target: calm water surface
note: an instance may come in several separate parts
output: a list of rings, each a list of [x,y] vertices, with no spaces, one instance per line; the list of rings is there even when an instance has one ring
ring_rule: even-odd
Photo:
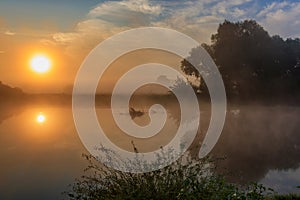
[[[0,199],[61,199],[61,192],[66,190],[69,184],[82,175],[87,162],[81,157],[82,153],[87,153],[76,132],[72,116],[71,104],[47,104],[41,103],[13,106],[2,106],[0,114],[0,156],[1,160],[0,171]],[[211,154],[228,157],[220,165],[231,173],[229,179],[243,183],[250,181],[259,181],[273,188],[281,193],[293,192],[300,193],[296,186],[300,185],[300,107],[288,106],[235,105],[228,108],[225,126],[220,139]],[[168,113],[167,123],[159,134],[147,140],[143,139],[134,139],[134,143],[141,152],[147,152],[158,148],[168,143],[173,137],[180,120],[180,112],[177,101],[162,102]],[[131,142],[132,138],[124,134],[113,122],[110,106],[98,105],[96,109],[99,122],[111,140],[122,148],[132,151]],[[199,146],[207,128],[210,117],[210,108],[207,104],[201,107],[201,123],[196,140],[193,144],[192,152],[197,153]],[[146,112],[148,108],[154,102],[148,101],[133,101],[131,106]],[[149,121],[147,114],[133,119],[137,124],[146,125]],[[128,115],[128,110],[119,110],[120,115]]]

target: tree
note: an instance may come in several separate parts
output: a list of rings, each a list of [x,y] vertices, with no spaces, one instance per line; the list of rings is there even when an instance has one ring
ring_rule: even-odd
[[[211,39],[212,45],[203,44],[203,46],[212,57],[219,68],[223,78],[228,97],[237,97],[242,100],[255,98],[264,99],[272,96],[277,97],[283,94],[295,93],[299,93],[300,79],[300,71],[298,68],[300,65],[300,39],[291,39],[283,40],[280,36],[276,35],[271,37],[266,30],[254,20],[246,20],[242,22],[233,23],[225,20],[218,28],[217,33],[212,35]],[[196,76],[200,78],[199,74],[187,60],[197,58],[197,48],[192,50],[189,58],[182,61],[181,69],[188,75]],[[206,88],[201,80],[203,86],[202,90]]]

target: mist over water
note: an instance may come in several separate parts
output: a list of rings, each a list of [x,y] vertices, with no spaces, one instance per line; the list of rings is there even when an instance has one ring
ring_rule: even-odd
[[[39,101],[39,103],[1,106],[0,125],[0,144],[1,148],[0,155],[1,159],[0,172],[0,199],[23,199],[24,195],[37,199],[57,199],[70,183],[82,175],[86,162],[81,156],[82,153],[87,153],[76,132],[72,116],[71,104],[67,101],[56,102]],[[296,187],[300,181],[300,137],[299,133],[300,123],[300,106],[262,105],[242,105],[229,105],[224,129],[218,143],[210,154],[216,157],[226,156],[225,160],[219,162],[219,168],[221,172],[226,172],[229,180],[241,183],[252,181],[259,181],[273,188],[282,193],[291,192],[299,192]],[[138,96],[131,99],[129,106],[146,114],[133,118],[134,122],[142,126],[149,124],[148,108],[155,103],[160,103],[167,111],[168,117],[164,128],[156,135],[148,139],[137,139],[124,134],[116,125],[112,117],[109,98],[105,97],[96,100],[96,110],[99,122],[106,132],[109,139],[120,147],[129,151],[133,151],[132,140],[140,152],[148,152],[166,145],[175,135],[180,119],[180,111],[177,100],[173,96],[151,97]],[[197,155],[202,141],[205,135],[210,119],[210,104],[200,100],[200,109],[201,113],[200,124],[197,136],[190,149],[193,155]],[[119,115],[131,115],[127,109],[119,111]],[[42,114],[46,119],[42,122],[37,121],[37,116]]]

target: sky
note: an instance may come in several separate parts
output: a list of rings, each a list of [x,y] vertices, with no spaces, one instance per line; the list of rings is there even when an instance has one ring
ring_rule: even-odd
[[[70,92],[78,70],[83,60],[94,47],[102,41],[115,34],[132,28],[153,26],[171,28],[184,33],[201,43],[204,42],[209,43],[211,34],[215,33],[219,24],[226,19],[234,22],[249,19],[254,19],[272,35],[276,34],[286,38],[293,38],[300,37],[300,1],[288,1],[232,0],[221,1],[215,0],[190,0],[186,1],[176,0],[123,0],[119,1],[91,0],[54,0],[50,1],[32,0],[0,0],[0,81],[10,85],[22,88],[26,92],[40,93],[51,92]],[[30,68],[29,63],[31,58],[40,53],[47,55],[51,60],[52,66],[50,72],[43,74],[36,74]]]

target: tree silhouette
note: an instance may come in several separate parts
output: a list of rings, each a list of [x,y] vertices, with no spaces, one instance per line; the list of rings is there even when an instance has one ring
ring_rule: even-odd
[[[8,100],[10,98],[20,97],[20,96],[24,95],[23,91],[19,88],[14,88],[4,84],[0,81],[0,97],[3,97],[1,98],[0,99],[0,103],[2,103],[5,101],[3,100]]]
[[[300,91],[300,39],[282,39],[279,35],[270,36],[267,31],[254,20],[246,20],[242,22],[233,23],[226,20],[218,27],[217,33],[211,36],[211,45],[204,44],[202,45],[215,61],[222,75],[228,97],[231,98],[238,98],[241,100],[257,98],[264,99],[277,98],[281,96],[285,97],[288,95],[298,95]],[[187,60],[196,60],[199,48],[196,48],[191,51],[189,58],[183,60],[181,64],[181,69],[185,74],[200,77],[199,73],[195,69]],[[207,90],[203,81],[201,81],[202,85],[200,90]]]

